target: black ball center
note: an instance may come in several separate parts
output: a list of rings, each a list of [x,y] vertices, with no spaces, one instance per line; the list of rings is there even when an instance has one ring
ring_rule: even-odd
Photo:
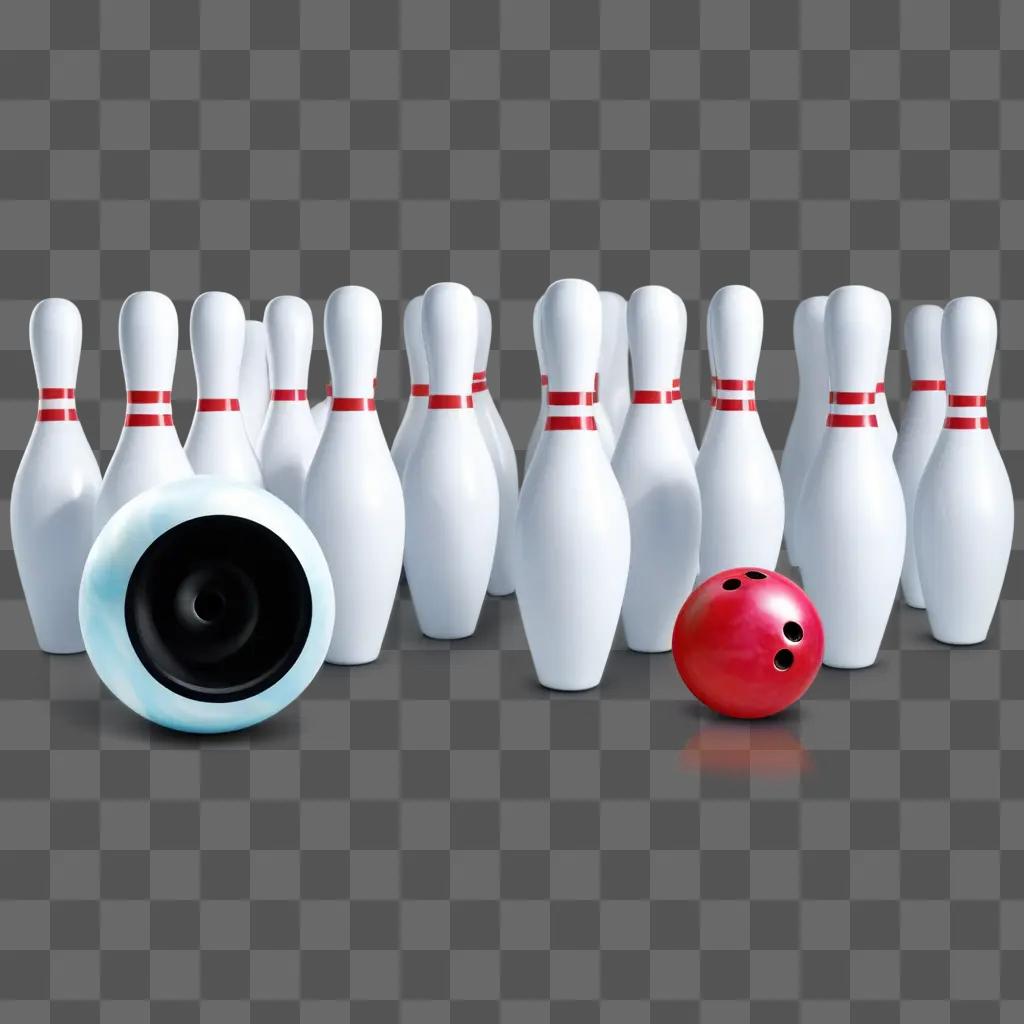
[[[231,516],[205,516],[177,525],[155,540],[135,565],[126,593],[125,612],[127,631],[138,657],[155,679],[176,693],[201,701],[225,702],[248,698],[269,688],[287,673],[303,648],[312,618],[312,599],[305,573],[291,548],[272,531],[250,520]]]

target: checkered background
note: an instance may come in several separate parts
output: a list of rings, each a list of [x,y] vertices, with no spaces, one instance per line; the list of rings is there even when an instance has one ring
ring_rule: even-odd
[[[298,704],[248,735],[198,739],[157,732],[106,696],[84,657],[46,658],[35,650],[5,527],[0,566],[0,1019],[6,1024],[468,1022],[1008,1024],[1024,1017],[1024,559],[1015,551],[1000,610],[984,648],[952,651],[929,640],[924,614],[897,607],[877,666],[854,674],[825,670],[798,710],[760,727],[731,726],[702,714],[676,679],[671,659],[614,652],[600,692],[559,697],[536,686],[514,600],[488,600],[476,637],[453,645],[422,639],[404,591],[380,662],[357,670],[326,669]],[[201,0],[3,0],[0,10],[0,459],[5,497],[33,419],[35,385],[25,335],[31,305],[50,293],[76,300],[86,324],[78,409],[104,463],[116,441],[124,405],[115,318],[124,295],[149,286],[173,296],[182,321],[175,410],[184,432],[195,392],[187,346],[188,304],[204,288],[235,292],[255,317],[275,293],[301,293],[319,310],[331,289],[352,281],[375,289],[386,311],[378,405],[392,435],[409,382],[398,334],[402,303],[435,280],[460,279],[491,302],[497,328],[490,380],[520,450],[536,414],[537,374],[529,326],[532,302],[552,278],[575,274],[624,293],[653,280],[685,297],[692,323],[683,384],[693,422],[703,425],[708,385],[702,314],[720,284],[746,281],[762,295],[767,319],[758,400],[772,446],[781,449],[797,389],[790,326],[796,299],[854,280],[893,297],[895,325],[913,303],[973,292],[996,302],[1002,324],[991,415],[1018,493],[1024,493],[1024,4],[1003,0]],[[897,325],[887,375],[894,408],[908,390]],[[316,352],[311,388],[323,388],[327,360]]]

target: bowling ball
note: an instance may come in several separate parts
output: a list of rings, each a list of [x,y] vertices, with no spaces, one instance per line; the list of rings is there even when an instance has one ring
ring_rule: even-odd
[[[672,651],[682,681],[699,701],[718,713],[732,718],[755,719],[777,714],[797,701],[811,685],[823,661],[824,633],[818,613],[804,591],[785,576],[752,566],[718,572],[695,589],[685,602],[674,625]]]
[[[284,502],[258,487],[200,475],[146,491],[121,507],[101,530],[86,560],[79,596],[79,617],[87,653],[101,679],[114,695],[142,717],[169,729],[197,733],[221,733],[249,727],[277,713],[304,691],[324,660],[333,629],[335,609],[331,576],[320,547],[305,523]]]

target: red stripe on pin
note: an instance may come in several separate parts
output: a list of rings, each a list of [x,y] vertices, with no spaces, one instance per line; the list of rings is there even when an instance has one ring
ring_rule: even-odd
[[[332,399],[332,411],[374,411],[376,408],[375,398],[345,397],[340,397]]]
[[[634,390],[632,400],[634,404],[670,404],[673,400],[674,392],[670,390],[669,391],[649,390]]]
[[[541,374],[540,378],[541,386],[543,387],[547,387],[549,382],[548,375],[546,374]]]
[[[37,421],[42,422],[65,421],[78,421],[76,409],[72,408],[48,408],[46,409],[39,409],[37,413]]]
[[[755,380],[727,379],[717,378],[717,387],[719,390],[730,391],[753,391],[755,388]]]
[[[876,392],[843,392],[829,391],[829,401],[831,404],[842,405],[869,405],[875,403]]]
[[[885,390],[885,385],[883,381],[877,383],[876,388],[876,393],[880,394],[884,394]]]
[[[717,397],[715,401],[715,408],[720,411],[756,411],[757,407],[755,399],[738,399]]]
[[[596,431],[596,419],[592,416],[581,417],[577,416],[548,416],[545,425],[545,429],[550,431],[579,430]]]
[[[173,420],[172,415],[167,413],[157,414],[150,414],[130,413],[126,415],[124,425],[126,427],[148,427],[173,426]]]
[[[271,401],[305,401],[307,398],[307,389],[273,389],[271,392]]]
[[[38,395],[40,400],[74,399],[75,395],[75,388],[46,387],[39,389]]]
[[[877,418],[875,414],[866,415],[844,414],[835,414],[833,413],[828,415],[826,422],[826,427],[845,428],[868,427],[877,427]]]
[[[582,405],[589,406],[593,405],[594,401],[594,392],[567,391],[549,391],[547,399],[549,405],[558,406],[578,406]]]
[[[949,429],[989,429],[989,421],[987,417],[976,418],[970,417],[947,417],[944,422],[944,428]]]
[[[127,393],[127,402],[130,404],[163,404],[170,403],[171,399],[171,391],[147,390],[129,390]]]
[[[472,389],[473,393],[479,393],[487,390],[488,386],[485,371],[473,373]]]
[[[428,409],[440,409],[473,408],[473,400],[472,395],[431,394],[428,399]]]
[[[987,404],[987,399],[985,395],[954,395],[952,394],[948,396],[948,403],[950,407],[983,407]]]
[[[911,381],[911,391],[946,391],[946,384],[945,380],[939,380],[920,379]]]
[[[199,398],[197,404],[197,412],[211,412],[240,411],[240,406],[238,398]]]
[[[412,384],[410,390],[410,397],[427,397],[429,394],[429,384]]]

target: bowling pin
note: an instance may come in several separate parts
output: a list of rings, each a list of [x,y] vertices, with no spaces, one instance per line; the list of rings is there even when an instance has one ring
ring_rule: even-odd
[[[361,664],[377,660],[392,611],[401,570],[405,528],[405,514],[400,482],[377,415],[372,389],[380,351],[382,313],[376,294],[363,287],[351,286],[336,289],[327,300],[324,317],[324,331],[332,378],[332,409],[306,479],[303,515],[324,552],[333,580],[336,612],[334,628],[326,660],[338,664]]]
[[[794,344],[799,378],[797,402],[783,451],[780,469],[785,498],[785,536],[787,555],[792,566],[798,566],[797,548],[796,513],[805,478],[823,437],[828,410],[828,377],[824,333],[826,295],[804,299],[796,308],[793,325]]]
[[[243,307],[235,297],[223,292],[205,292],[194,301],[190,318],[191,346],[197,384],[197,407],[184,447],[195,474],[215,475],[240,482],[262,486],[262,476],[257,458],[247,436],[238,394],[246,330]]]
[[[911,382],[911,392],[907,403],[893,454],[894,463],[903,489],[907,526],[906,547],[901,580],[904,599],[910,607],[924,608],[924,597],[918,572],[914,531],[914,508],[920,481],[942,429],[946,411],[946,388],[942,357],[941,329],[943,309],[936,305],[920,305],[909,311],[905,322],[904,337]]]
[[[325,390],[325,397],[319,402],[311,408],[311,414],[318,433],[322,435],[333,407],[333,392],[331,383],[327,383]]]
[[[486,370],[490,349],[492,322],[490,310],[486,302],[478,296],[475,300],[478,317],[475,364],[472,387],[475,416],[495,470],[499,493],[499,521],[495,555],[488,587],[488,593],[500,596],[511,594],[514,590],[512,551],[515,517],[518,498],[518,468],[514,448],[488,387]]]
[[[638,652],[670,651],[675,620],[697,574],[700,545],[701,501],[695,470],[683,440],[675,407],[673,380],[679,366],[679,337],[685,335],[684,307],[669,289],[652,285],[635,290],[628,302],[629,343],[634,385],[632,400],[611,464],[628,508],[631,539],[629,572],[621,616],[627,645]]]
[[[889,336],[889,307],[878,302],[878,293],[863,286],[845,286],[834,291],[826,301],[825,336],[830,393],[830,409],[822,442],[806,477],[796,519],[802,584],[821,616],[825,634],[824,664],[844,670],[873,665],[889,618],[903,562],[906,524],[902,492],[892,459],[878,435],[876,383],[882,375]]]
[[[608,291],[600,291],[602,306],[602,337],[599,363],[598,384],[601,404],[608,419],[615,442],[617,442],[630,405],[627,326],[626,319],[626,300],[619,294]]]
[[[313,322],[311,309],[303,299],[292,296],[279,296],[268,302],[264,315],[268,335],[271,400],[258,443],[257,450],[266,489],[283,500],[297,512],[301,512],[302,493],[306,475],[320,438],[312,417],[306,391],[313,338]]]
[[[757,566],[771,570],[776,567],[784,526],[784,494],[777,464],[757,413],[754,389],[763,331],[763,311],[756,292],[742,285],[729,285],[717,291],[708,308],[708,335],[717,371],[715,407],[696,462],[702,504],[700,574],[702,580],[722,570],[743,566]]]
[[[606,665],[623,601],[630,561],[630,521],[624,498],[597,435],[591,388],[599,355],[601,328],[601,300],[594,286],[583,280],[559,280],[549,287],[543,299],[541,331],[549,380],[549,416],[521,491],[515,534],[516,587],[525,634],[539,681],[546,687],[559,690],[583,690],[599,685]]]
[[[885,365],[884,362],[879,380],[876,385],[876,414],[879,426],[879,437],[885,447],[887,454],[892,455],[897,439],[897,430],[888,403],[885,390]],[[884,317],[891,327],[891,305],[887,296],[880,291],[874,290],[880,303],[884,308]]]
[[[462,284],[441,283],[431,286],[423,296],[422,327],[431,390],[421,431],[407,462],[402,480],[406,512],[405,572],[421,632],[436,639],[459,639],[474,633],[494,562],[499,520],[499,491],[495,471],[473,410],[472,377],[477,335],[477,310],[473,294]]]
[[[691,462],[695,464],[698,453],[695,437],[682,399],[681,386],[682,365],[686,340],[687,314],[685,304],[681,297],[674,293],[670,293],[677,304],[679,329],[678,336],[678,352],[673,364],[675,375],[672,381],[673,405],[684,447]]]
[[[174,426],[171,405],[171,391],[177,354],[178,322],[173,302],[162,293],[141,290],[129,296],[122,306],[119,317],[119,339],[122,364],[127,390],[127,406],[123,429],[102,481],[97,498],[95,519],[97,534],[114,513],[131,498],[157,485],[193,475],[193,471]]]
[[[535,347],[540,375],[540,403],[537,417],[529,439],[524,462],[524,478],[532,462],[537,446],[543,433],[547,417],[547,400],[548,380],[541,333],[542,328],[541,315],[543,296],[534,305],[532,317],[532,325]]]
[[[255,451],[269,401],[269,377],[266,329],[261,321],[247,320],[245,324],[245,340],[240,372],[239,401],[247,435]]]
[[[403,417],[391,446],[391,456],[401,479],[409,455],[417,440],[426,416],[429,390],[429,383],[426,354],[423,341],[422,324],[422,296],[417,296],[407,303],[403,320],[403,331],[411,383],[409,400],[406,405]]]
[[[944,309],[941,325],[941,342],[947,392],[947,416],[917,491],[914,520],[916,556],[930,628],[935,639],[948,644],[976,644],[985,640],[994,616],[1008,564],[1014,530],[1014,501],[1008,474],[988,425],[986,396],[996,344],[997,324],[993,308],[982,298],[966,297],[954,299]]]
[[[30,346],[38,389],[38,409],[35,423],[13,482],[10,506],[10,526],[15,559],[39,647],[49,654],[75,653],[84,650],[78,615],[78,591],[84,564],[94,536],[94,510],[101,479],[97,462],[77,416],[74,397],[82,342],[82,320],[76,305],[63,298],[47,298],[35,306],[29,321]]]

